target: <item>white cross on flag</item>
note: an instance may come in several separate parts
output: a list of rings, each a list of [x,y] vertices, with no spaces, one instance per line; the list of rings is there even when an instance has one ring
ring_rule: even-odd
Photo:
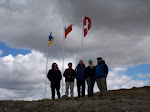
[[[84,33],[84,37],[87,35],[88,31],[91,27],[91,19],[88,17],[84,17],[83,24]]]

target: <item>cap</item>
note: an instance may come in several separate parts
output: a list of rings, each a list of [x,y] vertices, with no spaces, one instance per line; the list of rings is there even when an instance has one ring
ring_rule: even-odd
[[[98,57],[97,60],[102,60],[102,57]]]
[[[89,62],[93,62],[92,59],[89,59]]]

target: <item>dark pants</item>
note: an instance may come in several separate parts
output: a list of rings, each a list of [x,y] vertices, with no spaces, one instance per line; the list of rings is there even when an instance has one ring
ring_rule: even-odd
[[[77,80],[77,85],[78,97],[80,97],[80,87],[82,87],[82,97],[86,96],[85,95],[85,80]]]
[[[55,99],[55,89],[57,92],[58,98],[60,98],[60,90],[59,92],[60,88],[60,82],[51,82],[51,87],[52,99]]]
[[[88,78],[88,82],[87,80],[88,86],[88,97],[90,97],[94,96],[93,90],[95,82],[95,78],[89,77]]]

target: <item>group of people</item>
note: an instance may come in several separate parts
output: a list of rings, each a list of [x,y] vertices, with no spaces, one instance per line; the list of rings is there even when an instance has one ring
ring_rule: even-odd
[[[64,72],[63,76],[65,77],[66,86],[66,90],[65,95],[67,98],[69,95],[69,87],[70,89],[70,96],[73,97],[74,95],[74,84],[75,78],[77,81],[77,87],[78,97],[84,97],[85,95],[85,84],[87,81],[88,87],[88,97],[90,97],[94,96],[94,92],[93,91],[95,82],[96,80],[99,89],[102,96],[106,95],[107,91],[107,85],[106,80],[108,73],[108,66],[106,65],[104,60],[100,57],[98,57],[97,60],[97,65],[95,66],[94,67],[93,62],[90,58],[89,62],[89,66],[87,67],[86,68],[84,64],[82,59],[81,61],[80,59],[79,63],[75,69],[75,71],[72,67],[72,63],[68,63],[68,67]],[[55,89],[57,92],[58,98],[60,98],[61,97],[60,92],[60,83],[62,79],[61,71],[59,69],[57,64],[55,63],[52,64],[52,69],[48,71],[47,77],[51,83],[52,100],[53,99],[55,99]]]

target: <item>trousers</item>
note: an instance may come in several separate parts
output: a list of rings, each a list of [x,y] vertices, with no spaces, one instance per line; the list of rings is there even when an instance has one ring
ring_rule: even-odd
[[[85,80],[77,80],[77,85],[78,97],[80,97],[80,87],[82,87],[82,91],[81,94],[82,92],[82,97],[86,96],[85,95]]]
[[[90,97],[94,96],[94,94],[93,90],[95,82],[95,78],[89,77],[87,77],[88,81],[87,80],[88,88],[88,97]]]
[[[74,82],[71,82],[67,81],[66,84],[66,95],[68,98],[69,92],[69,87],[70,89],[70,94],[72,98],[74,94],[74,92],[73,94],[74,86]]]
[[[97,85],[101,93],[101,95],[106,95],[107,91],[107,86],[106,79],[107,78],[104,77],[96,79]]]

